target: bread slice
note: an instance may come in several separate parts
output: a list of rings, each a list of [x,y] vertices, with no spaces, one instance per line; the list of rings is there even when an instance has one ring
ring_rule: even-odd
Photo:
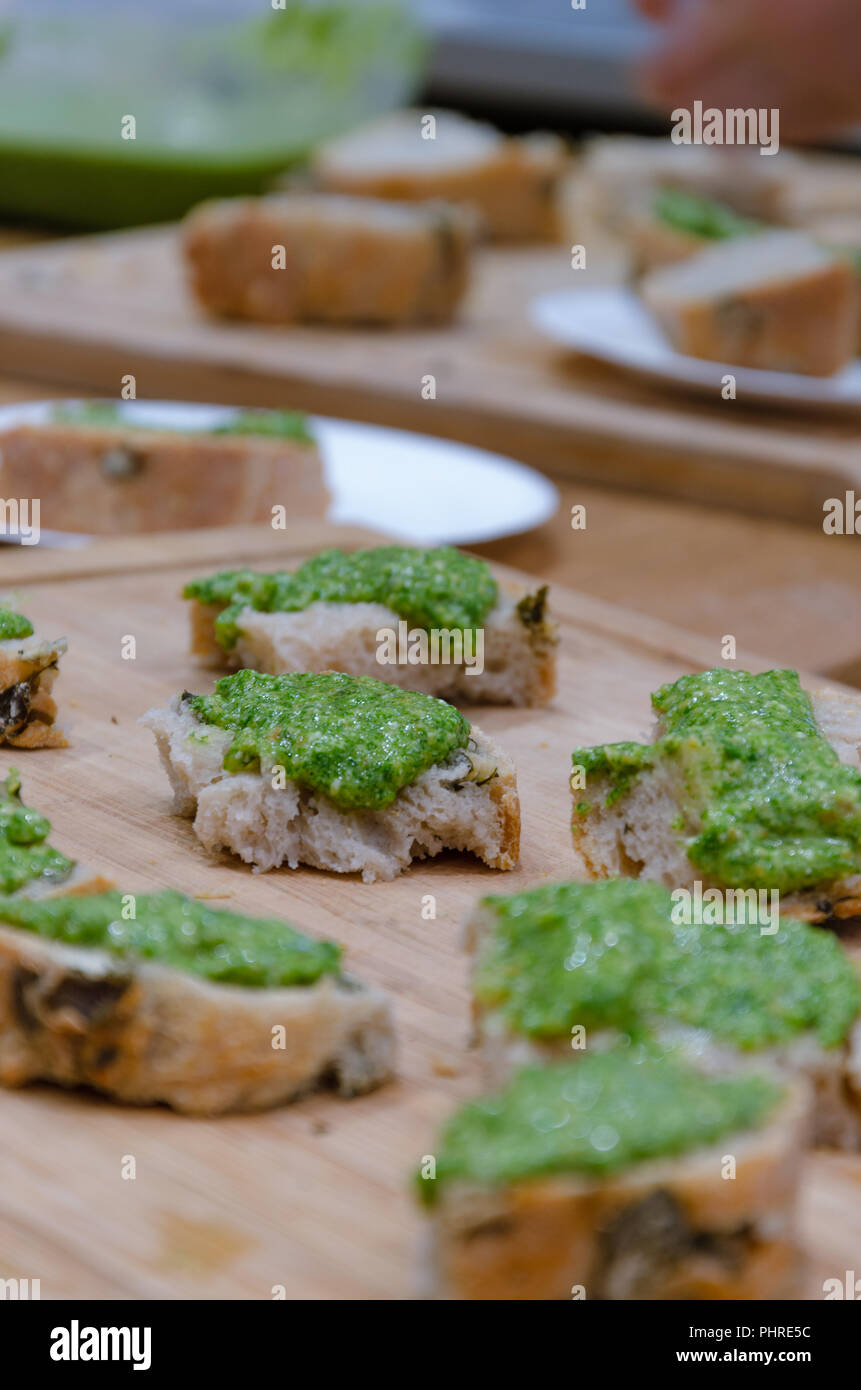
[[[218,727],[201,725],[179,695],[167,709],[151,709],[142,720],[155,734],[161,759],[173,787],[175,814],[194,818],[194,831],[201,843],[213,852],[226,848],[262,872],[286,864],[292,869],[302,864],[340,873],[362,872],[363,881],[392,880],[414,860],[432,856],[447,849],[473,853],[493,868],[514,869],[519,853],[520,814],[515,768],[509,757],[474,725],[468,749],[458,750],[401,790],[392,804],[383,810],[343,810],[321,793],[288,780],[282,789],[260,773],[225,774],[222,761],[233,736]],[[199,741],[204,728],[207,742]]]
[[[274,323],[311,322],[394,326],[451,319],[467,288],[475,221],[466,211],[438,202],[419,207],[333,194],[296,193],[204,203],[188,215],[182,245],[193,291],[202,306],[216,315]]]
[[[318,187],[334,192],[410,202],[438,199],[468,205],[476,211],[485,234],[494,240],[519,242],[552,239],[558,234],[556,198],[559,181],[568,163],[564,142],[554,135],[538,134],[508,138],[491,126],[450,111],[407,110],[387,115],[322,145],[312,160],[311,176]]]
[[[35,899],[98,892],[111,887],[111,882],[100,874],[69,858],[47,841],[51,828],[50,822],[34,808],[24,804],[21,794],[21,781],[17,769],[12,768],[0,783],[0,893]]]
[[[11,1088],[44,1079],[67,1087],[90,1086],[128,1104],[165,1104],[185,1113],[215,1115],[230,1111],[252,1111],[284,1103],[324,1084],[332,1084],[342,1096],[361,1095],[391,1076],[395,1048],[387,996],[346,976],[326,975],[312,985],[268,989],[219,984],[152,961],[122,957],[98,948],[73,946],[0,923],[0,1084]],[[273,1028],[284,1028],[284,1047],[273,1045]]]
[[[680,1022],[670,1017],[651,1019],[650,1032],[662,1047],[669,1049],[709,1076],[746,1070],[773,1073],[780,1077],[801,1078],[808,1084],[813,1105],[809,1137],[811,1144],[851,1152],[861,1151],[861,1017],[857,1018],[842,1042],[827,1048],[809,1027],[785,1043],[743,1050],[716,1036],[712,1030]],[[522,1067],[577,1060],[590,1053],[616,1045],[627,1034],[626,1027],[588,1028],[588,1048],[576,1050],[569,1032],[543,1037],[513,1028],[502,1008],[486,1005],[475,991],[472,998],[473,1040],[478,1049],[484,1085],[491,1090],[500,1088]],[[466,922],[465,943],[472,956],[475,982],[480,954],[497,925],[491,902],[480,901]],[[529,997],[529,980],[521,976],[517,987],[521,1004]],[[538,977],[533,982],[538,992],[547,984]],[[861,957],[852,963],[861,976]],[[572,940],[576,929],[576,919],[572,919]],[[801,925],[803,932],[819,930]]]
[[[446,1181],[433,1202],[426,1291],[437,1298],[473,1300],[682,1300],[798,1298],[800,1258],[796,1242],[795,1214],[808,1121],[808,1093],[803,1083],[791,1083],[777,1111],[758,1128],[724,1136],[716,1143],[679,1156],[639,1162],[611,1176],[597,1177],[572,1173],[497,1184],[459,1178]],[[725,1179],[727,1156],[735,1159],[735,1178]]]
[[[215,623],[221,608],[191,600],[191,653],[213,666],[250,669],[271,673],[338,670],[357,676],[363,675],[456,702],[536,706],[548,704],[555,694],[557,629],[547,610],[547,586],[530,595],[502,591],[482,627],[484,646],[482,669],[452,662],[382,663],[377,659],[380,631],[399,632],[400,617],[384,604],[315,602],[300,612],[259,612],[247,607],[237,617],[239,636],[234,650],[225,653],[216,640]]]
[[[668,888],[692,888],[698,880],[705,888],[722,886],[714,883],[688,860],[678,828],[681,786],[677,771],[664,762],[634,778],[625,794],[608,801],[610,785],[606,778],[590,776],[587,794],[589,810],[584,814],[574,812],[575,846],[590,876],[597,878],[636,877],[664,883]],[[861,697],[840,691],[822,689],[808,693],[817,725],[844,764],[861,769]],[[820,885],[780,896],[780,914],[815,922],[861,915],[861,873],[827,885]],[[575,806],[583,802],[584,792],[574,790]]]
[[[10,495],[35,495],[41,498],[41,524],[48,528],[109,535],[180,529],[239,522],[271,521],[274,500],[286,505],[292,518],[324,518],[329,503],[319,451],[313,441],[246,434],[239,435],[192,433],[130,426],[74,424],[59,422],[19,426],[0,434],[4,486]]]
[[[48,640],[34,634],[28,637],[0,640],[0,744],[25,749],[68,747],[68,740],[56,723],[57,708],[52,691],[58,672],[60,658],[67,650],[66,638]]]
[[[758,150],[740,147],[729,150],[702,145],[675,145],[669,138],[622,135],[603,135],[590,138],[584,147],[580,170],[588,177],[592,203],[605,226],[610,230],[624,220],[630,207],[658,189],[672,189],[724,203],[740,215],[774,223],[782,221],[782,206],[798,172],[798,156],[788,151],[763,159]]]
[[[845,259],[827,251],[805,234],[786,230],[724,240],[677,264],[652,271],[641,283],[642,297],[679,353],[730,365],[821,376],[834,374],[855,356],[858,315],[858,288],[853,270]]]

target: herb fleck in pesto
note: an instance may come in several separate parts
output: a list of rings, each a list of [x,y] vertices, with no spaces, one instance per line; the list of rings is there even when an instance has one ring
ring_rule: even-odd
[[[229,731],[234,736],[223,762],[229,772],[268,772],[281,765],[287,778],[320,791],[343,809],[381,809],[392,803],[400,790],[413,782],[425,771],[468,743],[469,725],[460,712],[446,702],[424,694],[403,690],[368,677],[354,677],[340,673],[267,675],[246,670],[218,680],[213,696],[187,696],[185,703],[200,721]]]
[[[423,629],[473,629],[481,627],[497,598],[497,584],[487,564],[447,546],[429,551],[396,545],[348,553],[337,549],[324,550],[292,572],[261,573],[250,570],[225,571],[187,584],[182,596],[222,608],[215,625],[216,637],[223,649],[232,650],[239,635],[238,618],[245,607],[264,612],[293,612],[305,610],[314,602],[349,603],[371,602],[383,604],[414,626]]]
[[[331,942],[312,940],[278,919],[253,919],[167,890],[153,894],[132,895],[134,917],[128,917],[129,896],[115,891],[89,896],[68,895],[37,901],[21,898],[0,898],[0,922],[70,945],[103,949],[119,956],[149,959],[218,983],[258,988],[271,988],[313,984],[326,974],[338,973],[341,948]]]

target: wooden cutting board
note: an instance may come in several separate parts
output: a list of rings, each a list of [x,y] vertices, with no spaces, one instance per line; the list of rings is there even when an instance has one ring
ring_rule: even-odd
[[[166,228],[73,239],[0,254],[0,371],[116,396],[127,373],[135,375],[139,398],[174,398],[296,408],[443,435],[515,456],[549,472],[703,501],[821,527],[823,500],[861,486],[861,442],[858,416],[777,411],[686,396],[558,350],[528,324],[528,303],[539,292],[572,285],[569,253],[564,246],[539,250],[485,250],[479,255],[474,288],[458,324],[443,329],[399,332],[270,327],[212,322],[201,315],[185,289],[176,229]],[[436,379],[436,400],[423,399],[422,383],[429,374]],[[600,276],[599,271],[577,272],[579,285]]]
[[[577,866],[569,835],[568,753],[575,744],[644,735],[649,722],[649,692],[659,684],[711,661],[711,643],[560,588],[552,597],[561,626],[560,695],[550,710],[477,709],[475,718],[512,753],[517,764],[523,816],[521,865],[506,875],[454,854],[414,867],[393,883],[373,884],[307,869],[256,875],[238,861],[206,855],[187,822],[174,818],[151,735],[135,721],[180,688],[207,689],[212,678],[186,655],[186,619],[177,590],[192,573],[229,563],[292,564],[323,541],[356,544],[359,535],[323,527],[276,534],[267,526],[97,543],[82,552],[0,551],[0,592],[11,590],[42,632],[69,636],[57,692],[73,744],[69,749],[25,754],[0,751],[0,775],[19,765],[26,800],[49,815],[58,848],[106,872],[131,891],[165,885],[252,913],[284,916],[305,930],[342,941],[355,972],[392,992],[401,1048],[397,1080],[370,1096],[347,1102],[326,1094],[263,1115],[204,1120],[116,1106],[93,1095],[36,1086],[0,1095],[0,1278],[40,1278],[42,1297],[271,1298],[278,1285],[295,1298],[404,1298],[413,1294],[422,1221],[410,1196],[410,1177],[422,1155],[432,1152],[436,1125],[479,1081],[468,1045],[467,967],[460,945],[461,923],[477,895],[574,875]],[[802,1215],[810,1263],[809,1292],[821,1297],[823,1279],[856,1268],[861,1244],[861,1159],[818,1154],[808,1161]],[[421,918],[426,894],[436,898],[436,921]],[[135,636],[136,660],[122,660],[121,643]],[[121,1176],[130,1156],[136,1161],[134,1181]]]

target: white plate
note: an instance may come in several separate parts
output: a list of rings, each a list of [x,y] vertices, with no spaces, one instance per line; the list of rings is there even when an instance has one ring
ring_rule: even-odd
[[[557,343],[593,357],[680,386],[706,392],[719,400],[724,375],[731,374],[736,378],[737,399],[806,406],[861,408],[861,359],[857,359],[838,374],[825,378],[733,366],[686,356],[674,351],[660,328],[632,290],[620,287],[596,287],[554,292],[538,297],[531,305],[531,318],[538,328]]]
[[[464,445],[414,433],[313,416],[308,421],[319,443],[332,502],[328,517],[333,522],[369,527],[399,540],[424,545],[483,543],[540,526],[554,514],[560,501],[555,486],[539,473],[509,458]],[[114,401],[131,423],[181,429],[206,429],[231,419],[237,407],[155,401]],[[47,401],[0,407],[0,432],[19,424],[47,422],[58,402]],[[73,538],[67,533],[55,533],[56,542],[68,544]],[[51,544],[52,536],[43,530],[42,539]]]

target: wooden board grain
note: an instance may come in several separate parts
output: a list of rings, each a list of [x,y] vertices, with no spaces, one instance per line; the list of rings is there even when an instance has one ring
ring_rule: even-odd
[[[116,396],[126,373],[135,375],[138,395],[298,408],[444,435],[516,456],[549,472],[693,499],[821,527],[823,500],[861,485],[861,450],[858,417],[746,408],[742,402],[704,402],[554,349],[528,325],[528,302],[539,292],[572,284],[567,248],[480,252],[473,292],[458,323],[448,328],[395,333],[213,323],[194,306],[185,287],[176,230],[167,228],[74,239],[0,254],[0,370]],[[436,399],[422,399],[422,382],[429,373],[436,378]]]
[[[551,710],[478,710],[475,717],[516,757],[523,814],[522,858],[516,873],[499,874],[463,856],[448,855],[413,868],[392,884],[372,884],[306,869],[255,875],[237,861],[205,855],[187,823],[174,818],[151,738],[135,721],[180,688],[208,689],[210,680],[186,655],[186,623],[177,591],[200,563],[176,534],[152,539],[157,567],[112,573],[76,552],[33,559],[16,595],[41,630],[70,638],[57,693],[73,739],[70,749],[28,754],[0,752],[0,776],[15,762],[23,773],[25,798],[50,815],[56,846],[107,872],[130,891],[167,885],[254,913],[287,916],[303,929],[343,941],[354,971],[392,992],[400,1040],[398,1079],[373,1095],[347,1103],[325,1094],[260,1116],[202,1120],[115,1106],[98,1097],[37,1086],[0,1096],[0,1278],[40,1278],[42,1297],[271,1298],[279,1285],[290,1299],[398,1299],[413,1295],[422,1222],[410,1196],[410,1175],[423,1155],[432,1151],[435,1127],[457,1102],[477,1089],[477,1068],[469,1051],[467,970],[459,939],[464,916],[477,895],[573,875],[577,867],[568,831],[568,751],[577,743],[644,734],[652,688],[708,660],[705,641],[564,589],[554,593],[562,637],[560,695]],[[861,1159],[816,1155],[809,1160],[802,1212],[810,1260],[809,1293],[821,1297],[823,1279],[856,1267],[861,1243]],[[208,565],[279,559],[263,527],[209,536]],[[297,561],[310,536],[297,529],[279,538],[282,558]],[[428,893],[436,899],[436,920],[424,920],[421,907]],[[123,660],[122,642],[135,636],[136,658]],[[133,1181],[122,1176],[130,1157],[136,1161]],[[13,583],[6,556],[0,586]],[[326,540],[355,540],[331,530]]]

